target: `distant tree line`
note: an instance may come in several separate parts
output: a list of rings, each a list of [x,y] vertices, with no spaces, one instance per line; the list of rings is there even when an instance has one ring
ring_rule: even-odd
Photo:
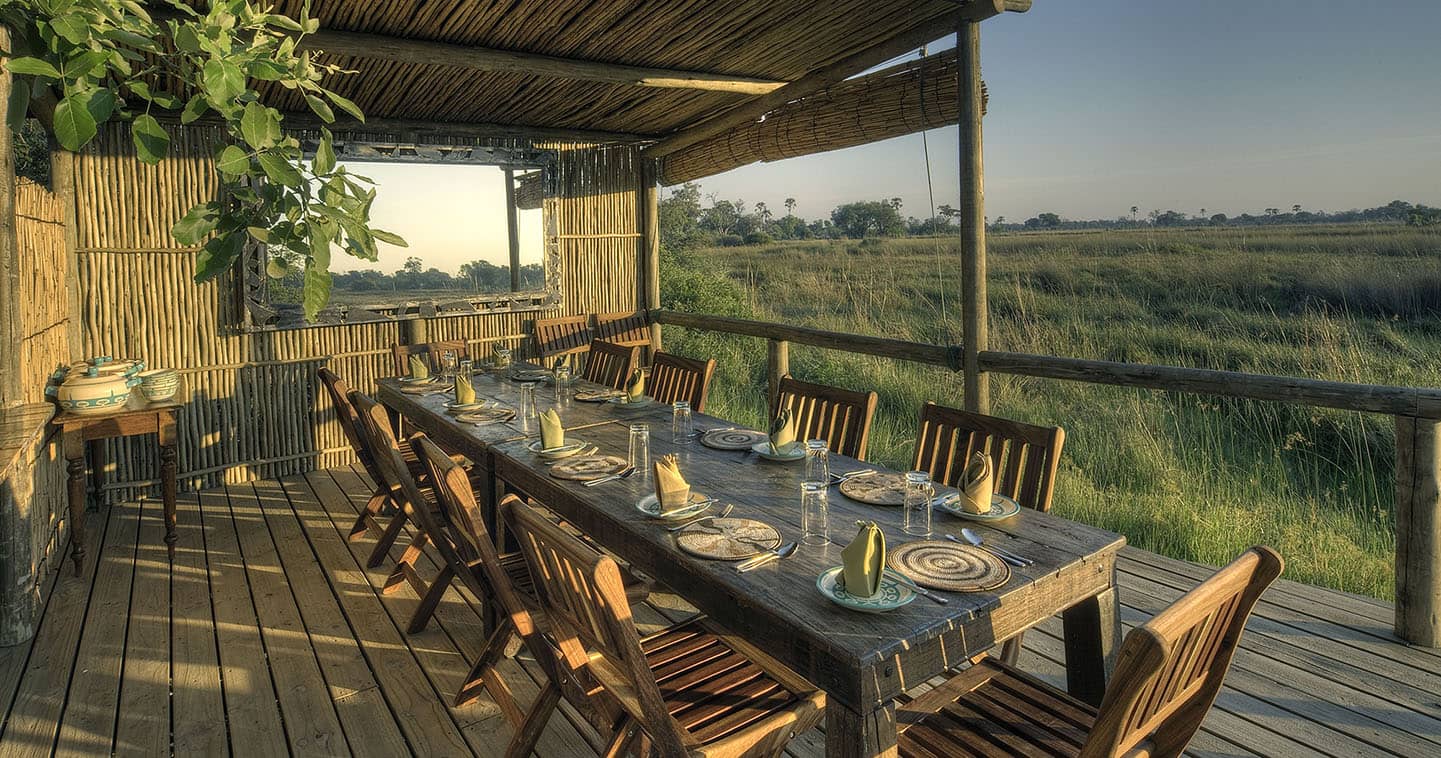
[[[659,208],[662,242],[672,249],[759,244],[780,240],[921,236],[955,233],[959,209],[941,204],[935,216],[923,219],[903,215],[900,197],[848,203],[833,208],[828,217],[809,221],[796,215],[797,199],[786,198],[784,215],[779,216],[762,201],[749,207],[744,200],[704,196],[700,185],[688,182],[660,200]],[[1244,213],[1233,217],[1200,209],[1200,213],[1192,215],[1173,210],[1153,210],[1141,217],[1139,206],[1132,206],[1129,213],[1113,219],[1071,220],[1047,211],[1017,223],[1000,216],[987,222],[991,231],[1009,231],[1088,229],[1125,229],[1194,226],[1250,226],[1325,223],[1400,223],[1421,226],[1441,224],[1441,209],[1397,200],[1377,208],[1336,212],[1308,211],[1295,204],[1288,213],[1278,208],[1267,208],[1259,215]]]
[[[459,275],[453,275],[434,267],[426,268],[418,257],[409,257],[401,269],[389,274],[372,270],[357,270],[334,274],[334,288],[354,292],[385,292],[427,290],[453,290],[458,293],[493,293],[510,291],[510,268],[481,260],[465,263],[459,269]],[[544,271],[541,264],[524,264],[520,270],[520,285],[522,290],[537,290],[544,288]]]

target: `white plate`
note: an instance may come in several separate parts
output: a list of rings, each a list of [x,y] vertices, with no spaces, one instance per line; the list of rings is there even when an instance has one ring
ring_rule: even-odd
[[[937,503],[936,507],[952,515],[965,519],[979,521],[997,521],[1007,519],[1019,513],[1021,508],[1018,502],[1007,496],[1000,494],[993,494],[991,504],[991,511],[983,514],[970,513],[961,507],[959,499],[948,500]]]
[[[869,613],[884,613],[907,605],[915,599],[916,593],[894,576],[894,570],[888,568],[884,570],[879,591],[876,595],[869,597],[856,596],[846,591],[842,584],[843,566],[836,566],[820,574],[815,585],[821,594],[837,604],[849,609]]]
[[[559,447],[551,449],[542,449],[542,441],[538,440],[531,443],[528,447],[529,451],[543,458],[552,459],[558,459],[571,456],[588,446],[586,442],[577,438],[572,438]]]
[[[767,441],[754,444],[751,450],[767,460],[786,462],[791,462],[804,459],[807,455],[804,445],[798,442],[792,442],[787,452],[777,454],[771,452],[771,443]]]
[[[692,491],[690,498],[693,503],[669,513],[661,515],[658,498],[655,494],[648,494],[636,503],[637,510],[648,516],[665,520],[679,520],[700,514],[707,510],[714,504],[708,496]]]
[[[622,397],[612,398],[606,401],[622,410],[640,410],[654,406],[656,402],[649,398],[643,396],[641,400],[634,401],[630,401],[627,395]]]

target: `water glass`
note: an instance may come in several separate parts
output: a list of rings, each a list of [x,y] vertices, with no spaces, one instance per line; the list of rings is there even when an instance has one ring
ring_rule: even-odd
[[[692,410],[688,401],[674,401],[673,406],[672,431],[672,443],[679,445],[687,445],[693,441],[693,425]]]
[[[460,374],[466,377],[472,377],[474,374],[474,363],[472,359],[468,357],[460,359],[459,364],[459,368]]]
[[[442,369],[442,374],[447,377],[454,377],[456,373],[458,356],[455,350],[447,349],[442,351],[440,356]]]
[[[824,484],[810,481],[801,483],[801,500],[802,544],[817,546],[828,544],[829,540],[829,521],[827,488]]]
[[[535,385],[531,383],[520,384],[519,391],[519,404],[517,415],[520,422],[521,432],[530,433],[538,429],[538,422],[539,410],[536,397]]]
[[[806,458],[803,473],[802,481],[808,483],[815,483],[824,487],[829,484],[830,477],[828,465],[828,452],[826,440],[807,440],[806,445]]]
[[[632,467],[643,476],[648,474],[650,468],[649,449],[649,428],[647,423],[634,423],[629,426],[629,441],[628,466]]]
[[[905,491],[903,511],[903,532],[914,536],[927,537],[931,536],[932,502],[934,488],[927,472],[913,471],[905,474]]]
[[[553,376],[553,384],[556,403],[562,405],[566,404],[569,399],[572,380],[572,376],[570,368],[564,365],[560,365],[555,368]]]

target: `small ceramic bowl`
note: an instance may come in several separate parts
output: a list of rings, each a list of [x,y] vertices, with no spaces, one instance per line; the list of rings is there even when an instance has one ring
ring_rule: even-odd
[[[177,393],[180,376],[174,369],[155,369],[142,372],[138,375],[140,380],[140,390],[142,394],[148,401],[157,402],[171,399]]]

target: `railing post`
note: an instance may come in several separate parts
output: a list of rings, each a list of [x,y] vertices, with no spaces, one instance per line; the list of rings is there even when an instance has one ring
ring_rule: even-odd
[[[641,227],[643,236],[643,280],[644,287],[642,300],[644,309],[660,309],[660,277],[659,268],[660,243],[659,236],[657,160],[645,159],[642,163],[641,203],[642,207]],[[651,355],[662,349],[662,330],[660,324],[652,321],[650,327]]]
[[[1441,647],[1441,422],[1436,419],[1396,416],[1396,574],[1395,629],[1397,635],[1408,642],[1429,647]]]
[[[968,19],[969,5],[963,5],[958,15],[958,40],[959,84],[958,91],[960,174],[960,240],[962,267],[963,343],[963,397],[965,410],[989,414],[988,375],[980,369],[979,354],[988,350],[988,327],[985,211],[983,173],[982,124],[984,101],[980,72],[979,23]]]
[[[776,405],[778,397],[781,378],[789,373],[789,342],[782,340],[770,339],[768,343],[768,404],[770,411],[770,417],[774,419],[777,409]]]

